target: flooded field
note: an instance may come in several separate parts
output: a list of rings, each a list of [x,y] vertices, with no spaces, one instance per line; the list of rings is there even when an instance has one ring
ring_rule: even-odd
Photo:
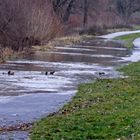
[[[65,103],[69,102],[76,92],[77,88],[79,84],[96,80],[98,78],[111,78],[118,77],[119,73],[115,71],[115,68],[131,61],[135,61],[136,55],[140,54],[140,49],[136,47],[133,51],[125,48],[118,44],[112,42],[101,45],[97,43],[93,43],[92,40],[80,42],[82,43],[78,45],[70,45],[54,47],[56,48],[53,51],[49,52],[44,52],[38,51],[33,54],[25,56],[22,59],[9,61],[5,64],[0,64],[0,128],[8,127],[8,126],[20,124],[33,122],[44,116],[56,111],[62,107]],[[0,139],[8,140],[8,138],[12,138],[15,140],[23,140],[27,139],[27,132],[21,131],[15,131],[11,132],[4,132],[0,134]],[[15,75],[8,75],[7,73],[9,70],[14,71]],[[56,71],[52,76],[50,73],[51,71]],[[104,73],[101,76],[100,73]]]

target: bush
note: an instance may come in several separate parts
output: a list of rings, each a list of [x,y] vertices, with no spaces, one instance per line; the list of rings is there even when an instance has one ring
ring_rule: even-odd
[[[0,63],[5,62],[5,60],[12,56],[13,54],[13,52],[10,48],[6,47],[4,48],[0,46]]]
[[[12,49],[19,51],[19,50],[23,50],[24,47],[29,47],[32,45],[41,44],[42,41],[48,41],[57,35],[57,34],[61,28],[60,27],[60,23],[53,11],[51,5],[48,0],[1,0],[0,7],[0,43],[4,46],[11,46]]]

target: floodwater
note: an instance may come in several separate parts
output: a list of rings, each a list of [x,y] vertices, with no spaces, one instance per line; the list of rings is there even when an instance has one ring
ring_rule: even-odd
[[[23,59],[9,61],[5,64],[0,64],[0,128],[24,123],[28,123],[33,122],[47,115],[60,109],[65,103],[69,102],[76,92],[77,88],[80,83],[84,83],[95,80],[98,78],[110,78],[117,77],[120,75],[115,70],[115,68],[125,63],[130,62],[135,51],[128,50],[120,45],[113,42],[107,42],[103,43],[101,39],[97,39],[96,43],[92,40],[88,40],[84,41],[77,45],[56,46],[53,51],[49,52],[41,52],[39,51],[33,54],[27,55],[22,58]],[[16,140],[28,140],[28,132],[20,131],[13,131],[11,132],[6,132],[0,133],[0,140],[7,140],[11,139]],[[45,75],[45,71],[55,71],[54,75]],[[7,75],[7,70],[11,70],[15,72],[15,75]],[[99,72],[104,72],[105,74],[100,77]],[[136,52],[140,53],[140,49],[137,49]]]

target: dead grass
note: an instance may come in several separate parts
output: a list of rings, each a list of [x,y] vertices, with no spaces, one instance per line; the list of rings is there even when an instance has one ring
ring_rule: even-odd
[[[74,43],[78,43],[84,38],[81,36],[65,36],[67,37],[57,38],[56,41],[58,41],[63,44],[67,45],[76,44]]]
[[[0,61],[1,63],[6,61],[8,59],[12,57],[14,52],[13,51],[11,48],[6,47],[4,48],[0,48]]]
[[[80,43],[80,42],[85,40],[88,39],[94,38],[94,36],[90,35],[85,35],[79,36],[81,35],[77,35],[73,36],[69,36],[58,38],[56,38],[48,43],[48,44],[40,46],[32,46],[32,49],[35,51],[47,51],[51,49],[55,48],[55,46],[63,46],[76,44]]]

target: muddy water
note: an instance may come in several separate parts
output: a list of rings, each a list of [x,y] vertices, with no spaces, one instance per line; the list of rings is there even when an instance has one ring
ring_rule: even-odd
[[[79,45],[74,45],[60,46],[56,47],[53,51],[49,52],[37,52],[33,54],[25,56],[22,59],[9,61],[5,64],[0,65],[0,127],[5,127],[24,123],[33,122],[40,118],[58,110],[66,103],[71,99],[76,92],[77,86],[81,83],[88,82],[100,78],[117,77],[118,73],[113,69],[116,67],[128,62],[130,57],[134,52],[125,48],[124,48],[118,44],[110,42],[111,43],[104,43],[99,39],[96,43],[91,40],[81,42]],[[16,131],[11,132],[4,132],[0,134],[0,140],[9,140],[7,139],[21,140],[19,139],[26,140],[28,137],[28,132]],[[6,74],[8,70],[13,70],[16,74],[10,76]],[[54,75],[45,75],[45,71],[55,71]],[[105,75],[100,76],[98,72],[104,72]]]

